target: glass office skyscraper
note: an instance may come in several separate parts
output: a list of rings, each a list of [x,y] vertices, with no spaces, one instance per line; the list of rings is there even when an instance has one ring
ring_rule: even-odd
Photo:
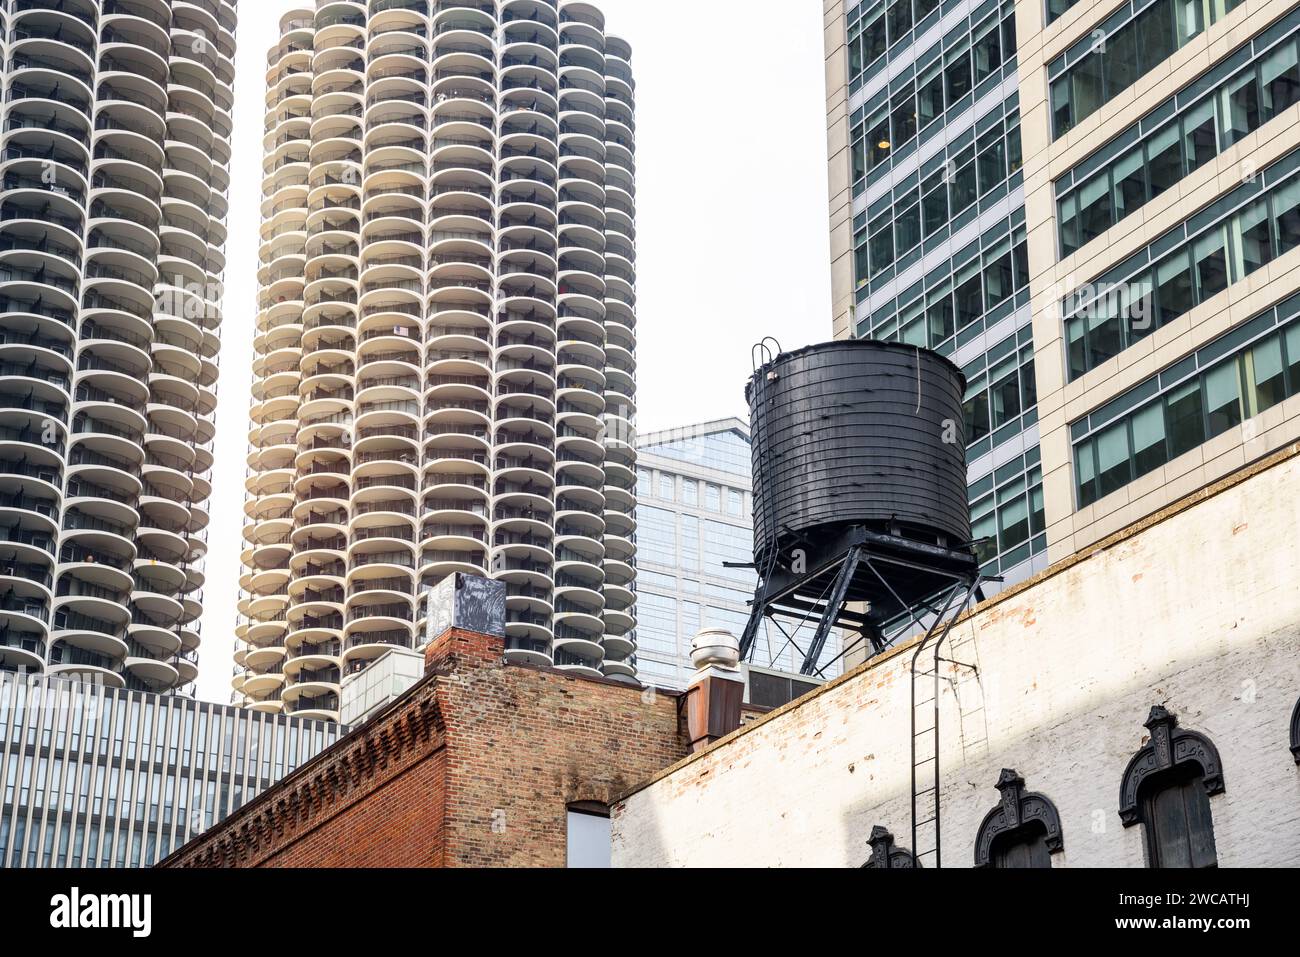
[[[1015,581],[1300,438],[1300,3],[1230,0],[1132,0],[1089,4],[1060,0],[844,0],[827,5],[828,128],[835,336],[869,336],[929,346],[953,358],[969,376],[965,413],[973,526],[985,568]]]
[[[832,154],[832,183],[843,188],[834,199],[836,335],[898,340],[934,349],[961,365],[969,380],[965,411],[973,534],[988,540],[978,546],[986,569],[1015,581],[1044,566],[1046,557],[1028,257],[1016,15],[1012,2],[945,3],[934,0],[865,0],[844,5],[844,34],[833,61],[844,68],[844,86],[830,115],[848,133],[845,148]]]
[[[701,628],[724,627],[739,638],[745,627],[756,582],[753,569],[724,567],[726,562],[746,564],[753,561],[751,452],[748,427],[740,420],[732,418],[638,436],[638,638],[637,675],[643,683],[670,688],[684,688],[694,670],[689,656],[691,640]],[[803,655],[777,630],[765,622],[756,643],[753,664],[759,668],[798,673]],[[831,635],[820,661],[828,664],[839,655],[837,636]],[[839,662],[828,666],[824,678],[840,673]]]

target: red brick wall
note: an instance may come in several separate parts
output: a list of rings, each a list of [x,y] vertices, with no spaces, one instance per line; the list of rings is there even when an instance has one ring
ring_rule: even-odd
[[[608,805],[620,793],[686,755],[678,724],[677,695],[645,694],[639,689],[608,680],[587,679],[551,669],[511,666],[462,671],[441,681],[439,690],[450,756],[447,799],[448,865],[453,866],[565,866],[568,803],[593,800]],[[461,645],[462,660],[491,654],[483,636],[471,636],[473,648]]]
[[[609,804],[616,796],[686,755],[675,694],[651,692],[609,680],[583,678],[553,669],[504,664],[502,639],[454,629],[435,642],[426,656],[430,674],[397,703],[202,836],[177,851],[159,866],[565,866],[567,805],[580,800]]]
[[[257,864],[265,867],[443,867],[445,853],[442,799],[445,793],[445,749],[441,748],[353,801],[315,829],[296,837]]]

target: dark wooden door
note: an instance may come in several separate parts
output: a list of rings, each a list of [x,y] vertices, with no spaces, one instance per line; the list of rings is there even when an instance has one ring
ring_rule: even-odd
[[[1152,783],[1143,800],[1144,827],[1147,835],[1149,866],[1159,868],[1204,868],[1218,866],[1209,801],[1200,772],[1194,770],[1175,774]]]
[[[1000,836],[993,843],[990,856],[992,867],[1000,869],[1027,868],[1051,868],[1050,854],[1041,828],[1022,827],[1016,830]]]

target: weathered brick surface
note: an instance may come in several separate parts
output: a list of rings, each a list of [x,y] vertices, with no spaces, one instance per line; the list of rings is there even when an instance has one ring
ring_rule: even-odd
[[[686,754],[674,693],[648,694],[634,686],[547,669],[504,664],[501,639],[455,629],[434,643],[426,654],[430,673],[390,708],[200,838],[177,851],[160,866],[564,866],[567,804],[576,801],[610,802],[617,795]]]
[[[979,665],[979,679],[960,673],[955,690],[945,683],[942,700],[943,864],[969,868],[978,824],[999,798],[994,786],[1002,767],[1018,769],[1031,789],[1051,797],[1061,814],[1065,850],[1052,858],[1055,866],[1144,866],[1140,827],[1123,828],[1118,815],[1119,789],[1126,763],[1147,738],[1143,722],[1152,704],[1163,703],[1185,727],[1207,734],[1222,755],[1226,792],[1210,799],[1221,866],[1300,866],[1300,772],[1289,750],[1288,725],[1300,691],[1300,461],[1292,454],[1249,478],[1203,495],[1179,510],[984,606],[956,626],[946,657]],[[866,860],[871,826],[883,824],[910,848],[909,648],[905,646],[746,727],[629,796],[614,809],[614,860],[616,865],[857,865]]]
[[[611,681],[585,679],[551,669],[512,666],[474,670],[460,668],[439,681],[439,696],[447,722],[449,761],[446,822],[448,864],[475,866],[564,866],[567,804],[578,800],[608,804],[620,793],[686,754],[678,723],[676,695],[643,696],[642,691]],[[462,660],[484,652],[482,636],[468,636],[470,649],[457,656]]]

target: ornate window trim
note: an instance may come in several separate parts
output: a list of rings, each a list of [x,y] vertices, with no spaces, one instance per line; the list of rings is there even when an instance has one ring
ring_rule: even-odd
[[[1025,780],[1014,770],[1003,768],[995,786],[1001,794],[1001,802],[985,816],[977,833],[974,856],[976,869],[992,867],[991,852],[994,841],[1000,836],[1017,830],[1031,823],[1040,822],[1046,828],[1045,843],[1051,855],[1063,851],[1063,839],[1059,814],[1053,802],[1043,794],[1024,791]]]
[[[872,828],[868,843],[871,848],[871,855],[867,862],[861,865],[861,869],[919,869],[921,865],[910,851],[894,846],[894,835],[883,826],[877,825]]]
[[[1176,715],[1159,705],[1154,705],[1144,725],[1150,732],[1150,739],[1134,755],[1125,770],[1121,784],[1119,812],[1124,827],[1130,827],[1142,822],[1138,798],[1139,788],[1150,777],[1183,765],[1194,764],[1200,766],[1207,797],[1222,793],[1225,789],[1220,758],[1215,746],[1204,734],[1178,727]]]
[[[1290,749],[1297,764],[1300,764],[1300,699],[1298,699],[1294,710],[1291,717],[1290,728]]]

